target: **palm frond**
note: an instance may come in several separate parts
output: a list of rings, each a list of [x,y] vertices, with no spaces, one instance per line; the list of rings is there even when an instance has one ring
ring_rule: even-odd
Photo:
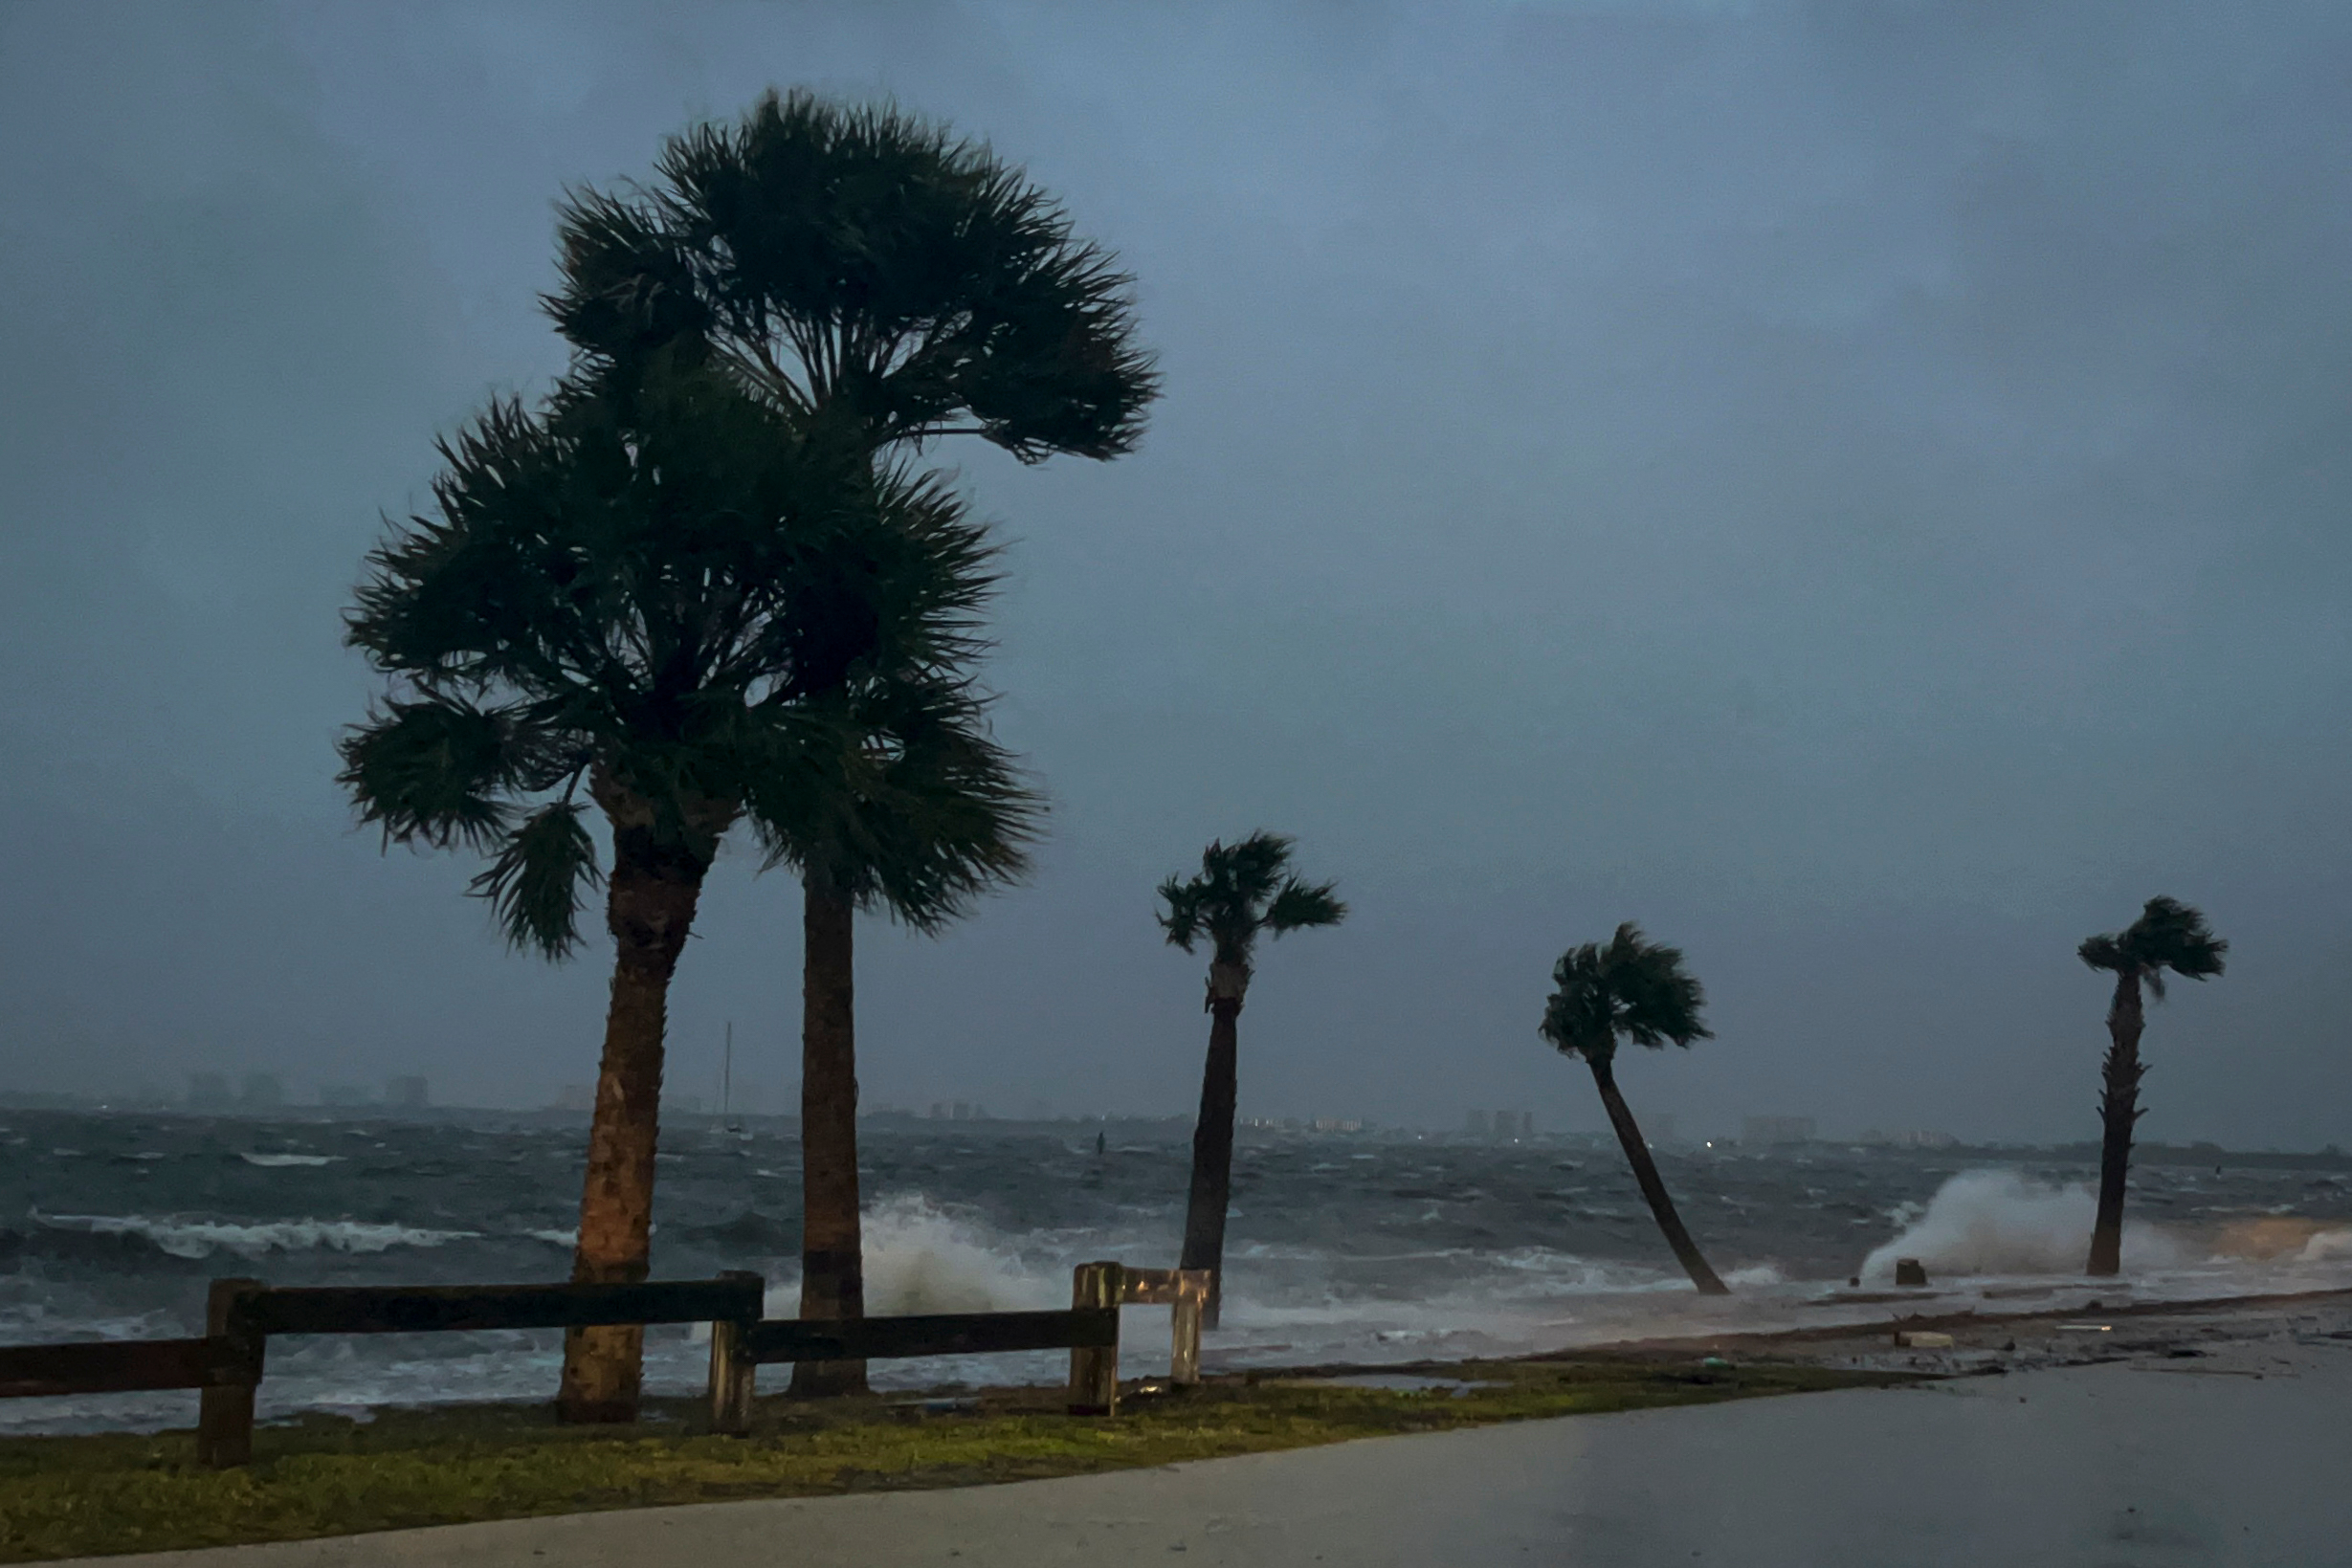
[[[1335,895],[1336,883],[1309,885],[1288,877],[1266,910],[1262,925],[1276,938],[1292,930],[1334,926],[1344,920],[1348,907]]]
[[[962,683],[912,677],[775,714],[776,727],[753,744],[768,748],[766,759],[747,780],[746,806],[772,866],[785,865],[854,904],[876,904],[911,929],[933,932],[964,911],[981,892],[1025,875],[1044,804],[986,728],[986,701]]]
[[[1605,1065],[1612,1057],[1621,1038],[1653,1049],[1670,1043],[1683,1047],[1714,1036],[1702,1022],[1703,989],[1688,971],[1680,949],[1649,942],[1635,924],[1620,924],[1609,944],[1586,943],[1564,952],[1553,972],[1554,987],[1538,1031],[1558,1049]]]
[[[1211,939],[1218,960],[1248,967],[1257,935],[1340,923],[1347,912],[1331,883],[1308,884],[1286,872],[1294,841],[1288,837],[1259,829],[1231,844],[1213,840],[1203,852],[1200,872],[1189,879],[1167,878],[1158,892],[1165,908],[1159,918],[1171,942],[1188,951],[1201,935]]]
[[[387,845],[395,841],[446,849],[458,842],[481,850],[505,831],[512,812],[502,797],[517,780],[517,750],[508,717],[451,696],[387,702],[366,723],[353,728],[338,744],[344,765],[337,780],[352,793],[363,822],[381,828]]]
[[[562,282],[546,303],[561,331],[586,355],[615,362],[668,332],[702,340],[746,386],[806,428],[844,433],[867,450],[966,429],[1029,462],[1061,452],[1104,458],[1133,450],[1160,384],[1149,355],[1137,344],[1132,280],[1102,248],[1077,238],[1059,205],[987,147],[893,105],[849,104],[801,92],[766,95],[737,122],[699,125],[668,141],[650,187],[622,193],[573,192],[560,211]]]
[[[2164,977],[2167,972],[2200,981],[2224,974],[2230,942],[2213,935],[2201,912],[2171,897],[2161,895],[2147,900],[2140,917],[2122,932],[2093,937],[2080,944],[2077,956],[2089,966],[2113,973],[2137,975],[2159,1001],[2164,999]]]
[[[504,840],[490,867],[473,878],[469,891],[490,901],[510,945],[557,961],[569,956],[579,942],[578,917],[586,894],[601,883],[593,842],[583,821],[583,806],[567,799],[544,805],[523,819]]]
[[[2119,934],[2106,934],[2086,939],[2078,945],[2077,956],[2086,965],[2101,971],[2119,972],[2132,967],[2134,962],[2125,955]]]
[[[1197,881],[1186,881],[1170,875],[1158,888],[1157,894],[1164,907],[1155,914],[1169,943],[1191,953],[1202,930],[1202,891]]]

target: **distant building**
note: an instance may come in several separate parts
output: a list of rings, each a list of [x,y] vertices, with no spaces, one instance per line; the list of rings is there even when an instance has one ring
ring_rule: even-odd
[[[226,1075],[218,1072],[197,1072],[190,1075],[188,1101],[191,1108],[208,1109],[225,1108],[233,1102]]]
[[[1468,1135],[1475,1137],[1485,1137],[1490,1135],[1491,1129],[1490,1112],[1474,1109],[1467,1113],[1465,1130]]]
[[[400,1075],[388,1078],[386,1085],[385,1103],[388,1107],[410,1110],[425,1108],[428,1104],[428,1081],[423,1075]]]
[[[1519,1138],[1531,1137],[1535,1132],[1532,1113],[1524,1112],[1498,1111],[1493,1114],[1493,1135],[1498,1137]]]
[[[1361,1119],[1349,1118],[1316,1118],[1311,1125],[1311,1130],[1318,1132],[1353,1133],[1363,1131],[1364,1124]]]
[[[1959,1138],[1947,1133],[1926,1130],[1912,1130],[1890,1133],[1875,1128],[1865,1130],[1855,1141],[1866,1146],[1921,1149],[1942,1149],[1957,1146]]]
[[[1750,1115],[1743,1119],[1741,1142],[1746,1146],[1768,1146],[1810,1142],[1816,1138],[1816,1124],[1814,1118],[1806,1116]]]
[[[238,1098],[241,1106],[248,1109],[273,1109],[284,1105],[283,1084],[277,1075],[265,1072],[250,1072],[243,1076]]]

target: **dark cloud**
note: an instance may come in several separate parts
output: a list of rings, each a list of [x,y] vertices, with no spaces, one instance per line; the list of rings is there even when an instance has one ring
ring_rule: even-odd
[[[136,8],[54,4],[0,11],[0,331],[14,350],[0,393],[0,1059],[11,1081],[78,1087],[250,1062],[312,1081],[412,1067],[464,1097],[527,1103],[589,1071],[602,975],[499,956],[452,861],[378,860],[331,790],[328,739],[366,698],[334,620],[378,514],[415,502],[436,431],[561,363],[535,310],[558,190],[643,170],[661,134],[783,82],[899,97],[1022,159],[1134,267],[1170,391],[1143,453],[1106,468],[949,454],[1018,541],[993,679],[1058,812],[1041,875],[940,942],[876,935],[863,977],[868,1099],[1182,1109],[1201,1048],[1194,964],[1155,945],[1147,889],[1216,833],[1276,826],[1351,894],[1353,921],[1276,947],[1248,1014],[1247,1108],[1451,1121],[1466,1102],[1587,1116],[1583,1090],[1532,1035],[1550,959],[1629,917],[1685,945],[1715,991],[1719,1041],[1640,1071],[1644,1099],[1718,1126],[1746,1110],[2041,1137],[2086,1136],[2103,992],[2071,949],[2162,891],[2201,902],[2237,945],[2225,982],[2188,988],[2154,1023],[2151,1136],[2341,1142],[2351,1077],[2331,994],[2344,952],[2352,399],[2352,23],[2337,8],[1498,5],[1434,8],[653,7]],[[795,899],[739,862],[721,875],[677,995],[681,1074],[699,1075],[724,1017],[788,1073]]]

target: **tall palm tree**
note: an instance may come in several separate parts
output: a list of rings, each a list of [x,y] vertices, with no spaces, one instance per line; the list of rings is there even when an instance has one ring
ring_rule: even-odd
[[[1237,1022],[1252,976],[1254,947],[1259,935],[1335,925],[1348,913],[1330,883],[1307,884],[1288,872],[1293,839],[1259,830],[1230,847],[1213,841],[1203,853],[1201,872],[1188,879],[1167,878],[1157,891],[1165,907],[1156,914],[1169,942],[1189,953],[1204,936],[1211,945],[1205,1005],[1212,1020],[1194,1140],[1188,1203],[1180,1268],[1212,1271],[1204,1323],[1214,1328],[1220,1319],[1223,1240],[1229,1205],[1237,1088]]]
[[[605,914],[616,949],[572,1276],[583,1281],[638,1280],[647,1273],[667,992],[720,843],[739,820],[778,858],[842,812],[887,824],[891,873],[877,884],[923,920],[942,917],[972,884],[1015,862],[1030,808],[962,671],[978,648],[972,623],[990,587],[984,536],[937,479],[832,460],[796,438],[769,409],[686,355],[646,356],[628,377],[568,381],[538,410],[500,401],[443,449],[434,517],[413,519],[375,551],[348,622],[348,638],[389,681],[387,700],[342,742],[344,785],[388,843],[476,849],[491,857],[472,890],[491,901],[511,943],[558,960],[577,948],[582,898],[600,879],[587,802],[601,807],[613,841]],[[558,1406],[570,1421],[630,1420],[639,1402],[641,1330],[614,1326],[569,1333]]]
[[[2200,981],[2223,974],[2229,942],[2213,936],[2202,913],[2168,896],[2148,899],[2141,916],[2123,932],[2087,938],[2077,954],[2088,966],[2115,975],[2115,987],[2106,1024],[2112,1040],[2103,1061],[2100,1107],[2103,1128],[2098,1204],[2086,1269],[2091,1276],[2113,1276],[2119,1272],[2122,1219],[2135,1124],[2141,1114],[2137,1095],[2144,1069],[2138,1050],[2144,1025],[2142,985],[2163,1001],[2165,971]]]
[[[830,756],[823,787],[811,793],[810,806],[769,833],[770,861],[797,871],[804,889],[804,1070],[802,1137],[804,1167],[803,1317],[861,1318],[864,1303],[856,1123],[858,1102],[854,1052],[854,923],[858,911],[879,911],[922,933],[936,932],[987,887],[1021,874],[1040,806],[1010,772],[1002,753],[951,703],[942,708],[930,688],[902,681],[881,681],[857,696],[853,718],[833,730],[851,743]],[[863,1361],[796,1362],[791,1390],[804,1397],[859,1392],[866,1386]]]
[[[691,353],[733,378],[801,438],[854,460],[953,434],[978,435],[1030,463],[1062,453],[1107,460],[1134,450],[1159,382],[1137,338],[1130,279],[1104,249],[1076,237],[1060,205],[986,147],[898,109],[769,92],[736,122],[699,126],[667,142],[649,186],[576,192],[560,212],[562,279],[547,307],[584,360],[610,366],[667,345]],[[805,942],[803,1315],[857,1315],[862,1298],[855,1139],[851,911],[868,897],[854,835],[788,855],[808,885]],[[797,1368],[795,1389],[855,1385],[863,1375],[852,1364]]]
[[[1696,1287],[1703,1294],[1728,1294],[1728,1288],[1709,1266],[1683,1225],[1614,1077],[1614,1060],[1621,1038],[1652,1049],[1670,1042],[1686,1048],[1695,1040],[1714,1037],[1699,1020],[1704,996],[1698,982],[1684,969],[1681,950],[1648,941],[1634,924],[1621,923],[1609,944],[1587,943],[1564,953],[1554,969],[1555,990],[1547,1004],[1540,1032],[1564,1054],[1583,1057],[1589,1068],[1609,1119],[1655,1222]]]

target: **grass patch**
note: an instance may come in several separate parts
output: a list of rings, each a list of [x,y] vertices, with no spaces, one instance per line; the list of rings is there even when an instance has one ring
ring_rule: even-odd
[[[499,1405],[385,1411],[368,1423],[321,1415],[258,1429],[253,1467],[219,1472],[196,1468],[190,1432],[0,1439],[0,1561],[11,1562],[307,1537],[501,1518],[721,1500],[937,1487],[1060,1476],[1551,1416],[1702,1403],[1744,1397],[1906,1381],[1904,1377],[1771,1363],[1725,1367],[1624,1359],[1549,1359],[1383,1369],[1476,1380],[1469,1393],[1332,1386],[1306,1375],[1219,1379],[1198,1388],[1132,1399],[1115,1421],[1074,1419],[1059,1412],[1060,1389],[988,1390],[965,1408],[928,1412],[899,1396],[808,1404],[763,1399],[747,1439],[698,1435],[699,1404],[650,1401],[646,1424],[625,1429],[564,1428],[544,1407]]]

